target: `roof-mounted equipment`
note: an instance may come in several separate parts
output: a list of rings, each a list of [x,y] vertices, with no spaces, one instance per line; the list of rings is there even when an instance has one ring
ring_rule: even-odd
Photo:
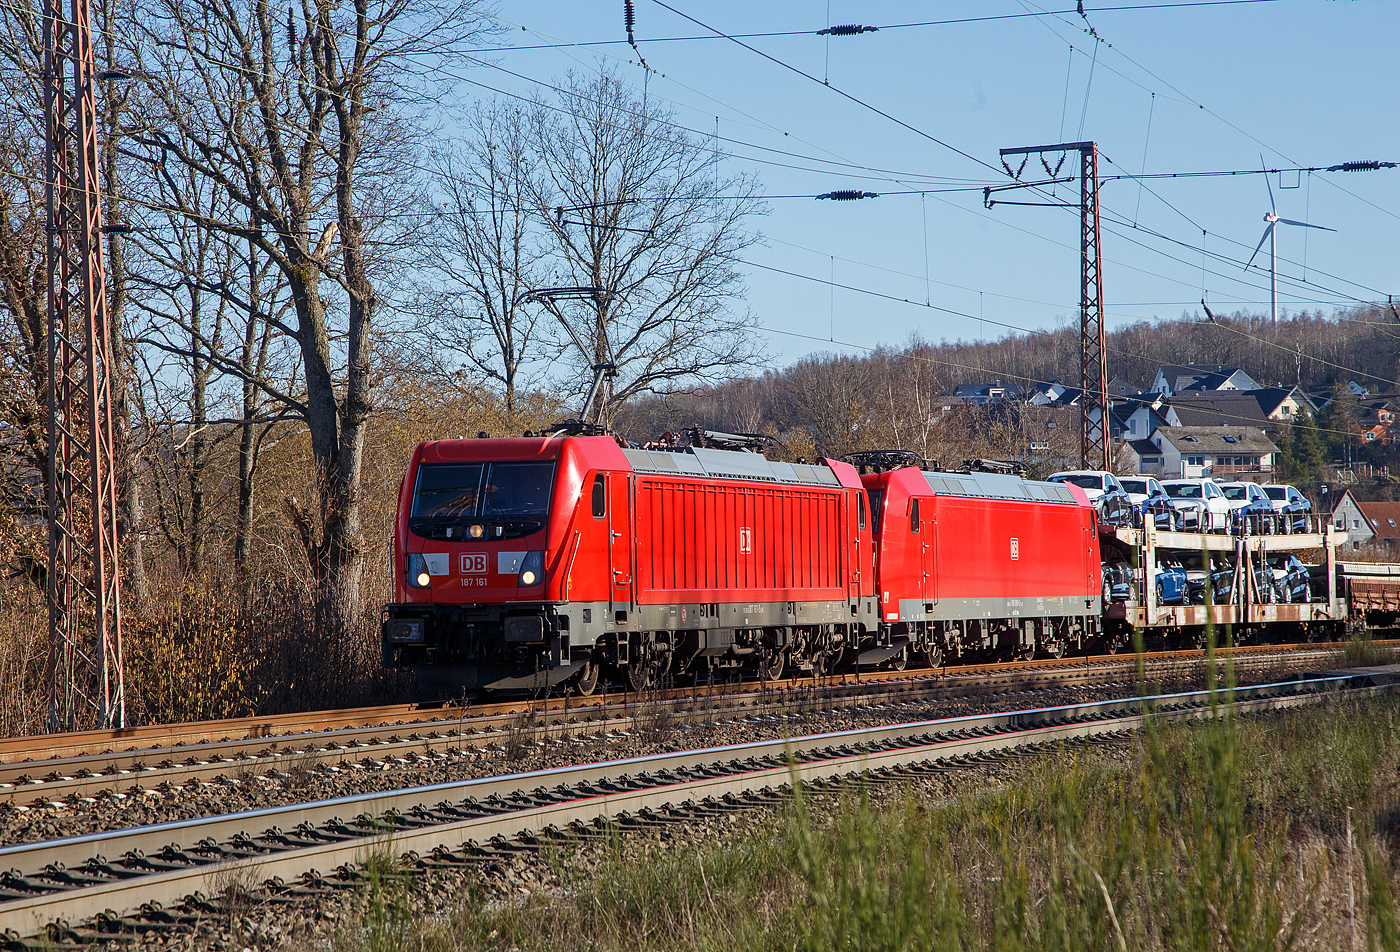
[[[742,433],[737,434],[703,429],[696,427],[685,430],[682,436],[681,445],[703,448],[756,453],[761,454],[764,447],[771,445],[775,442],[772,438],[762,434]]]
[[[841,457],[842,461],[855,466],[861,475],[872,473],[876,474],[910,467],[914,467],[927,471],[940,469],[937,461],[927,459],[911,451],[905,450],[875,450],[849,453]]]
[[[1007,460],[973,459],[964,459],[963,464],[963,470],[969,473],[980,472],[1013,475],[1025,477],[1028,472],[1027,467],[1019,461]]]

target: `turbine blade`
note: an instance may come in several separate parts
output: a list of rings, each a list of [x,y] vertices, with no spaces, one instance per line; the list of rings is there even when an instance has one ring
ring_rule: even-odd
[[[1267,165],[1264,160],[1264,157],[1260,153],[1261,167],[1264,171],[1265,177],[1266,187],[1269,193],[1271,209],[1272,213],[1276,214],[1276,207],[1271,185],[1268,178],[1268,174]]]
[[[1274,226],[1274,222],[1270,222],[1264,231],[1261,239],[1246,265],[1246,269],[1249,268],[1265,242],[1269,237]]]
[[[1280,218],[1278,221],[1284,224],[1330,231],[1335,233],[1336,229],[1331,228],[1294,220]]]

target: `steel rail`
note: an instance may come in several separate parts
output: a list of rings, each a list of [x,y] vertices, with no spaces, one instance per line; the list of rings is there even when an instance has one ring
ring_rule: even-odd
[[[55,803],[73,797],[92,797],[104,793],[137,794],[166,785],[177,788],[216,781],[235,786],[253,776],[279,773],[289,765],[312,761],[351,770],[447,760],[470,749],[478,756],[491,756],[501,741],[513,733],[530,743],[636,730],[639,704],[627,704],[589,713],[590,721],[560,720],[560,712],[540,712],[540,723],[520,723],[519,715],[498,715],[485,719],[444,722],[428,734],[403,736],[404,726],[311,733],[276,739],[270,747],[265,739],[214,742],[153,751],[129,751],[118,754],[88,755],[0,767],[0,800],[18,804]],[[1113,686],[1112,675],[1136,678],[1136,661],[1121,659],[1084,669],[1006,672],[989,679],[955,675],[928,682],[882,682],[863,686],[865,693],[801,699],[803,705],[821,701],[853,703],[878,700],[908,703],[983,695],[991,688],[1007,692],[1096,685]],[[776,691],[715,697],[708,708],[684,707],[673,701],[640,706],[645,719],[659,710],[708,716],[766,713],[793,707],[792,699]],[[1191,657],[1146,661],[1156,679],[1206,664],[1205,659]],[[1300,663],[1333,655],[1334,651],[1322,650],[1235,661],[1241,667],[1260,661]],[[183,755],[183,761],[149,765],[145,760],[163,754]],[[43,778],[30,775],[36,767],[50,771]]]
[[[0,904],[0,929],[15,935],[33,934],[55,919],[74,921],[151,902],[170,903],[244,870],[283,880],[362,861],[374,851],[422,853],[492,838],[768,787],[798,777],[810,781],[993,750],[1137,729],[1152,710],[1168,721],[1214,716],[1220,710],[1218,692],[1194,692],[935,720],[665,754],[355,796],[0,849],[0,865],[16,864],[27,873],[0,878],[0,887],[13,897]],[[1357,682],[1354,676],[1339,676],[1237,689],[1230,704],[1236,712],[1264,711],[1313,703]],[[123,851],[123,860],[111,864],[93,855],[96,849]],[[15,890],[40,888],[47,877],[51,893],[18,897]],[[1386,692],[1390,686],[1351,688],[1350,693]],[[353,826],[338,819],[350,811],[363,819]],[[166,848],[176,835],[187,845]],[[115,878],[97,882],[99,870]]]
[[[543,708],[550,713],[566,710],[575,714],[603,711],[616,706],[637,703],[635,694],[613,692],[582,698],[551,697],[542,702],[526,698],[497,703],[464,707],[425,707],[407,704],[157,725],[134,728],[0,738],[0,766],[85,756],[120,755],[136,751],[176,751],[197,745],[234,741],[281,740],[307,734],[380,728],[391,733],[410,728],[529,713]],[[989,677],[1035,670],[1054,670],[1122,664],[1128,653],[963,665],[933,669],[883,670],[849,672],[822,678],[794,678],[766,682],[767,689],[833,690],[896,681],[918,683],[960,676]],[[647,696],[654,700],[692,701],[744,696],[753,692],[755,681],[672,689]],[[1219,647],[1218,656],[1238,658],[1300,649],[1328,650],[1321,644]],[[1195,648],[1145,653],[1146,659],[1205,658],[1205,650]],[[1378,639],[1377,644],[1399,644]]]

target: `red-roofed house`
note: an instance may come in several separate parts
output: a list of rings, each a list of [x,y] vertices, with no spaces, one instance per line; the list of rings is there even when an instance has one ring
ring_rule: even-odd
[[[1400,549],[1400,502],[1370,502],[1358,500],[1349,488],[1338,502],[1331,517],[1333,526],[1348,531],[1348,541],[1356,548],[1365,543],[1378,543],[1389,549]]]

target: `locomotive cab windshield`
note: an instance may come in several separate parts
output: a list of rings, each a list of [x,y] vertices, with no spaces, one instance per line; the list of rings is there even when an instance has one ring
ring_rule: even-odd
[[[414,534],[427,539],[491,540],[517,538],[536,533],[543,528],[548,514],[555,467],[554,461],[497,462],[484,463],[423,463],[419,467],[408,524]]]

